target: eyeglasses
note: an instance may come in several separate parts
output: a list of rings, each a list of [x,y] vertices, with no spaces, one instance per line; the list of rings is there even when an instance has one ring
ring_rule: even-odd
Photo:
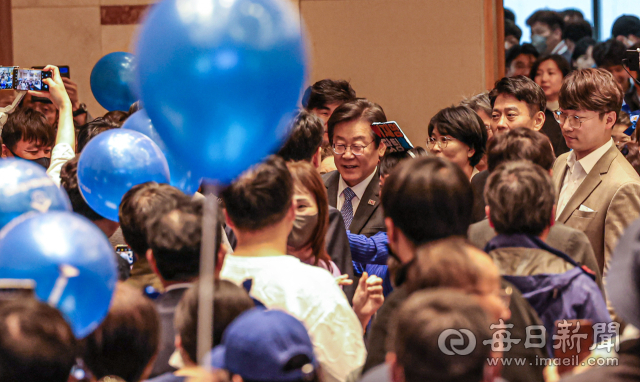
[[[373,143],[373,141],[371,141],[371,142],[365,145],[353,145],[335,144],[332,146],[333,150],[336,155],[341,155],[345,154],[347,149],[350,149],[351,153],[356,156],[360,156],[363,155],[366,147]]]
[[[572,129],[576,129],[580,128],[582,123],[589,120],[596,118],[596,116],[589,118],[585,118],[577,116],[578,115],[571,116],[564,113],[559,110],[553,112],[554,118],[560,125],[562,127],[568,118],[569,121],[569,125]]]
[[[426,143],[429,150],[431,150],[435,147],[436,143],[437,143],[440,149],[442,150],[446,148],[449,142],[455,140],[455,138],[449,137],[444,136],[439,140],[434,137],[429,138]]]

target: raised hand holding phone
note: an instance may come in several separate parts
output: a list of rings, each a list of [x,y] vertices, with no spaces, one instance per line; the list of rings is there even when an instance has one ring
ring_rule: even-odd
[[[46,78],[42,80],[44,84],[48,86],[49,91],[36,91],[30,90],[29,93],[33,96],[49,98],[58,109],[62,111],[61,108],[68,106],[70,109],[72,105],[66,90],[65,85],[60,74],[58,67],[52,65],[48,65],[41,71],[51,73],[51,78]]]

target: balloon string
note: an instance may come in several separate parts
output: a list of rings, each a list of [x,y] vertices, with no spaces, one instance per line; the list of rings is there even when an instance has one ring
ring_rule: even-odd
[[[79,276],[79,271],[75,267],[68,265],[61,265],[59,271],[60,269],[60,274],[56,281],[47,301],[49,305],[57,307],[61,297],[68,283],[69,278]]]
[[[199,286],[198,297],[197,355],[200,365],[208,369],[209,365],[204,364],[206,355],[212,348],[212,336],[214,317],[213,307],[214,297],[214,284],[215,262],[218,249],[214,243],[218,242],[217,236],[220,235],[218,221],[218,195],[219,187],[215,184],[204,182],[205,201],[203,215]]]

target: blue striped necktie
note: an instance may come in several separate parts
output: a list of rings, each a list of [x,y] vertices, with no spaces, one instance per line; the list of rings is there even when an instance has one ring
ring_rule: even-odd
[[[346,230],[350,230],[349,229],[353,220],[353,211],[352,200],[356,195],[351,188],[348,187],[343,190],[344,202],[341,209],[341,213],[343,218]],[[357,276],[361,276],[364,271],[364,265],[360,263],[353,261],[354,273]]]

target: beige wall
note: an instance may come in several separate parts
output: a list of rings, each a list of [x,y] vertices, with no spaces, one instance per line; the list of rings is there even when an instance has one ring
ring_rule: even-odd
[[[482,91],[485,86],[484,8],[482,0],[289,0],[300,10],[310,37],[312,64],[310,71],[311,83],[323,78],[342,78],[350,80],[358,95],[366,97],[382,105],[389,119],[398,121],[415,145],[424,145],[428,120],[441,108],[458,102],[462,97]],[[14,63],[21,66],[42,65],[49,63],[71,65],[71,78],[78,82],[81,99],[85,101],[95,116],[105,112],[92,97],[89,84],[89,75],[94,64],[101,56],[114,51],[131,51],[135,25],[100,25],[100,5],[132,5],[149,3],[154,0],[12,0],[14,55]]]

